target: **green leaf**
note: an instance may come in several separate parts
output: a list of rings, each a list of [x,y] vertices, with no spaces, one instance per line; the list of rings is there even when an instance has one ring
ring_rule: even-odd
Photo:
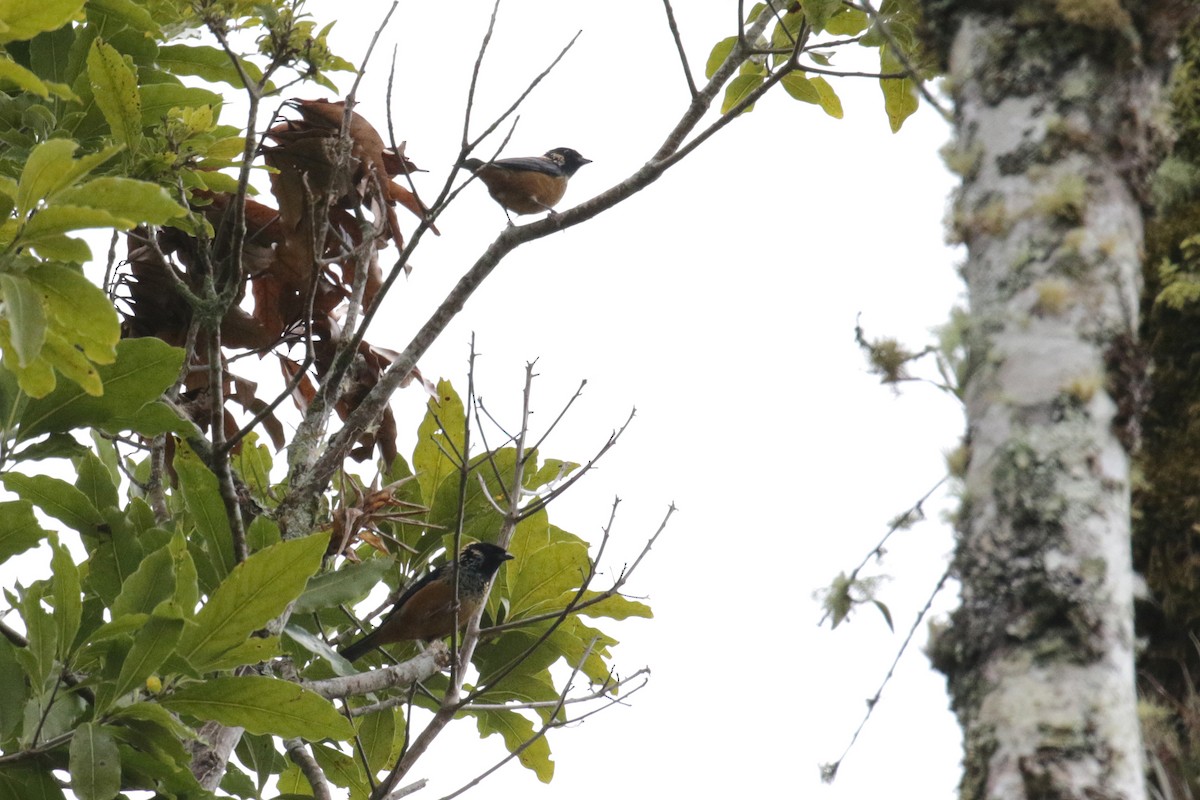
[[[69,751],[69,766],[72,792],[81,800],[111,800],[116,797],[120,789],[120,759],[115,739],[107,727],[93,723],[84,723],[77,728],[71,740]]]
[[[30,402],[21,417],[19,441],[49,432],[60,432],[82,427],[104,427],[107,422],[120,416],[130,415],[158,397],[175,381],[182,361],[183,351],[153,337],[122,340],[117,346],[117,359],[113,364],[100,366],[97,371],[104,387],[104,395],[92,398],[77,386],[63,385],[47,396]]]
[[[31,444],[10,456],[15,461],[35,461],[52,458],[71,458],[79,456],[88,451],[86,447],[78,442],[70,434],[61,433],[50,435],[42,440]]]
[[[19,365],[25,367],[40,355],[46,336],[46,318],[41,297],[25,276],[7,273],[0,275],[0,290],[3,294],[4,310],[10,324],[10,338],[17,355]]]
[[[389,708],[355,718],[356,732],[363,749],[363,755],[369,767],[369,771],[373,774],[391,766],[393,762],[392,753],[397,731],[403,729],[403,720],[398,709]]]
[[[831,34],[842,36],[854,36],[866,30],[869,24],[869,18],[864,11],[843,7],[842,12],[831,16],[826,26],[826,31]]]
[[[86,0],[3,0],[0,4],[0,44],[31,39],[39,33],[55,30],[72,21],[81,19],[81,12]]]
[[[141,140],[141,102],[137,78],[132,62],[110,45],[97,38],[92,43],[87,59],[87,70],[96,104],[105,118],[116,141],[126,146],[130,152],[135,152]]]
[[[206,551],[217,580],[224,580],[236,564],[232,540],[232,534],[216,476],[202,463],[199,457],[186,442],[178,441],[173,465],[178,478],[179,487],[188,511]]]
[[[156,61],[163,68],[175,75],[192,75],[210,83],[226,83],[238,89],[243,88],[242,80],[227,53],[221,49],[204,45],[193,46],[177,44],[160,46]],[[253,63],[239,58],[243,69],[252,81],[258,82],[262,76],[261,70]]]
[[[385,573],[395,565],[394,558],[372,558],[357,564],[348,564],[339,570],[318,575],[311,579],[292,610],[296,614],[310,613],[346,603],[352,603],[361,599],[382,580]]]
[[[650,607],[644,603],[630,599],[620,595],[614,595],[581,609],[579,613],[592,618],[606,617],[616,620],[622,620],[632,617],[653,618],[653,613]],[[598,592],[590,591],[585,593],[581,600],[586,601],[600,594]]]
[[[48,98],[50,93],[49,87],[36,74],[17,63],[5,55],[0,57],[0,81],[5,81],[16,85],[18,89],[32,93],[44,98]]]
[[[89,0],[88,9],[89,16],[103,18],[103,28],[107,31],[119,25],[153,38],[162,38],[162,31],[144,2],[135,2],[135,0]]]
[[[830,116],[836,119],[843,119],[843,109],[839,98],[827,80],[820,76],[813,76],[810,81],[817,91],[819,96],[819,103],[822,109]]]
[[[251,634],[275,618],[301,594],[310,576],[319,568],[330,535],[319,533],[299,539],[285,541],[256,553],[235,568],[213,593],[209,600],[195,617],[196,626],[188,629],[179,645],[179,653],[197,670],[202,671],[233,648],[243,644]]]
[[[818,33],[825,29],[831,17],[842,8],[842,0],[800,0],[805,16],[814,31]]]
[[[573,595],[589,568],[587,545],[580,539],[546,522],[546,516],[542,512],[519,524],[509,548],[514,557],[504,573],[507,579],[510,615],[513,619],[560,609],[565,595]]]
[[[16,645],[0,636],[0,741],[7,741],[18,734],[23,717],[23,710],[30,698],[30,693],[25,674],[15,654]]]
[[[52,139],[35,146],[30,152],[21,173],[15,198],[17,215],[23,219],[36,207],[37,203],[54,192],[70,184],[74,162],[73,154],[78,147],[76,142],[64,139]]]
[[[764,82],[765,78],[758,74],[742,74],[733,78],[727,86],[721,109],[721,115],[727,114],[750,95]],[[750,112],[753,108],[753,103],[743,109],[741,113]]]
[[[120,339],[120,322],[112,303],[104,292],[77,270],[57,264],[46,263],[27,273],[28,280],[39,291],[49,316],[55,323],[72,332],[80,339],[86,356],[97,363],[112,363],[116,355],[116,346]]]
[[[706,63],[705,72],[705,77],[711,79],[718,69],[725,61],[733,50],[736,45],[738,40],[738,36],[732,36],[724,39],[717,43],[713,48]]]
[[[7,490],[37,506],[45,513],[81,533],[95,534],[98,526],[104,524],[104,518],[80,490],[63,480],[45,475],[28,475],[10,472],[0,476],[0,480]]]
[[[120,177],[100,177],[63,191],[54,198],[55,204],[84,207],[107,211],[116,218],[132,220],[134,224],[145,223],[159,225],[186,214],[187,210],[178,204],[162,187],[150,182]]]
[[[114,619],[127,614],[150,613],[163,601],[172,597],[176,590],[175,560],[178,546],[167,545],[152,552],[143,559],[136,571],[125,580],[119,595],[112,605],[112,615]]]
[[[40,764],[28,762],[19,763],[0,765],[0,799],[5,800],[65,800],[65,796],[51,770],[51,765],[47,763]]]
[[[8,500],[0,504],[0,564],[32,547],[37,547],[46,537],[46,533],[38,523],[34,514],[34,505],[28,500]]]
[[[219,107],[223,101],[221,95],[206,89],[183,86],[171,83],[144,84],[140,88],[142,105],[141,120],[144,127],[163,123],[172,108],[208,106]]]
[[[68,550],[59,543],[57,535],[52,533],[48,539],[52,551],[51,570],[53,577],[53,593],[54,613],[53,617],[57,631],[57,651],[66,663],[79,629],[82,615],[82,602],[79,570]]]
[[[501,734],[509,752],[515,752],[534,735],[534,725],[529,719],[514,711],[476,711],[470,712],[476,716],[479,733],[484,737],[497,733]],[[521,764],[535,773],[540,781],[547,784],[552,780],[554,768],[549,745],[544,735],[526,747],[517,757]]]
[[[120,504],[117,487],[108,468],[93,451],[87,450],[77,461],[77,476],[75,485],[88,499],[92,506],[102,512],[106,509],[115,508]]]
[[[98,708],[103,711],[108,709],[113,703],[141,686],[165,661],[173,651],[184,627],[184,619],[177,617],[151,615],[145,626],[141,628],[135,636],[132,645],[121,666],[121,670],[115,683],[102,683],[96,697]]]
[[[311,748],[312,754],[329,781],[334,785],[352,790],[352,796],[367,796],[370,790],[365,774],[358,759],[345,754],[327,745],[313,744]]]
[[[884,96],[886,112],[892,132],[898,132],[907,118],[917,111],[920,104],[914,81],[909,77],[898,79],[880,79],[880,85]],[[885,44],[880,46],[880,54],[881,72],[886,73],[902,72],[905,68],[890,46]]]
[[[820,95],[817,89],[807,77],[798,72],[793,72],[786,75],[781,79],[781,83],[786,92],[795,99],[804,102],[816,104],[820,102]]]
[[[218,677],[205,682],[186,686],[163,698],[160,703],[169,710],[229,726],[240,726],[252,733],[274,735],[286,738],[298,736],[313,742],[325,738],[345,740],[353,736],[353,730],[348,720],[340,714],[329,701],[295,683],[263,676]]]

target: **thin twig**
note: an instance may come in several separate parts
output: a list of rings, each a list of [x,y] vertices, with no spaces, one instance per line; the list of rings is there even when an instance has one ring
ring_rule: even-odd
[[[672,35],[689,90],[691,97],[696,98],[698,91],[687,58],[670,0],[663,0],[664,7],[670,31]]]

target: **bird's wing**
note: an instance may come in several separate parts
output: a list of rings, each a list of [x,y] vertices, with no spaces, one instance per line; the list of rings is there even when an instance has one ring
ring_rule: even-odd
[[[559,165],[543,157],[518,157],[514,158],[507,158],[489,162],[484,165],[510,171],[524,171],[535,172],[555,176],[560,176],[564,173]]]

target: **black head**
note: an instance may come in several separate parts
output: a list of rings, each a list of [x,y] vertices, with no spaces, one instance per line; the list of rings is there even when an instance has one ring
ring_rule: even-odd
[[[552,149],[545,154],[545,157],[553,161],[561,167],[563,171],[568,177],[573,175],[581,167],[592,162],[573,149],[564,147]]]
[[[488,578],[495,574],[500,565],[505,561],[514,557],[502,548],[494,544],[486,542],[477,542],[466,546],[460,554],[459,562],[464,569],[468,568],[477,569],[483,575]]]

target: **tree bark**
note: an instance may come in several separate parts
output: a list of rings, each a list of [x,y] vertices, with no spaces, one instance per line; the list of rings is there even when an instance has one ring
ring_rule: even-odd
[[[956,106],[956,142],[947,151],[948,164],[963,176],[951,226],[969,249],[963,271],[969,294],[968,371],[964,381],[969,457],[954,566],[962,587],[962,604],[930,650],[945,675],[965,739],[963,798],[1142,798],[1146,796],[1134,669],[1133,597],[1135,584],[1130,555],[1130,454],[1136,446],[1141,380],[1137,343],[1146,180],[1159,159],[1161,100],[1167,72],[1162,21],[1171,4],[1103,2],[964,2],[925,0],[929,39],[944,57]]]

